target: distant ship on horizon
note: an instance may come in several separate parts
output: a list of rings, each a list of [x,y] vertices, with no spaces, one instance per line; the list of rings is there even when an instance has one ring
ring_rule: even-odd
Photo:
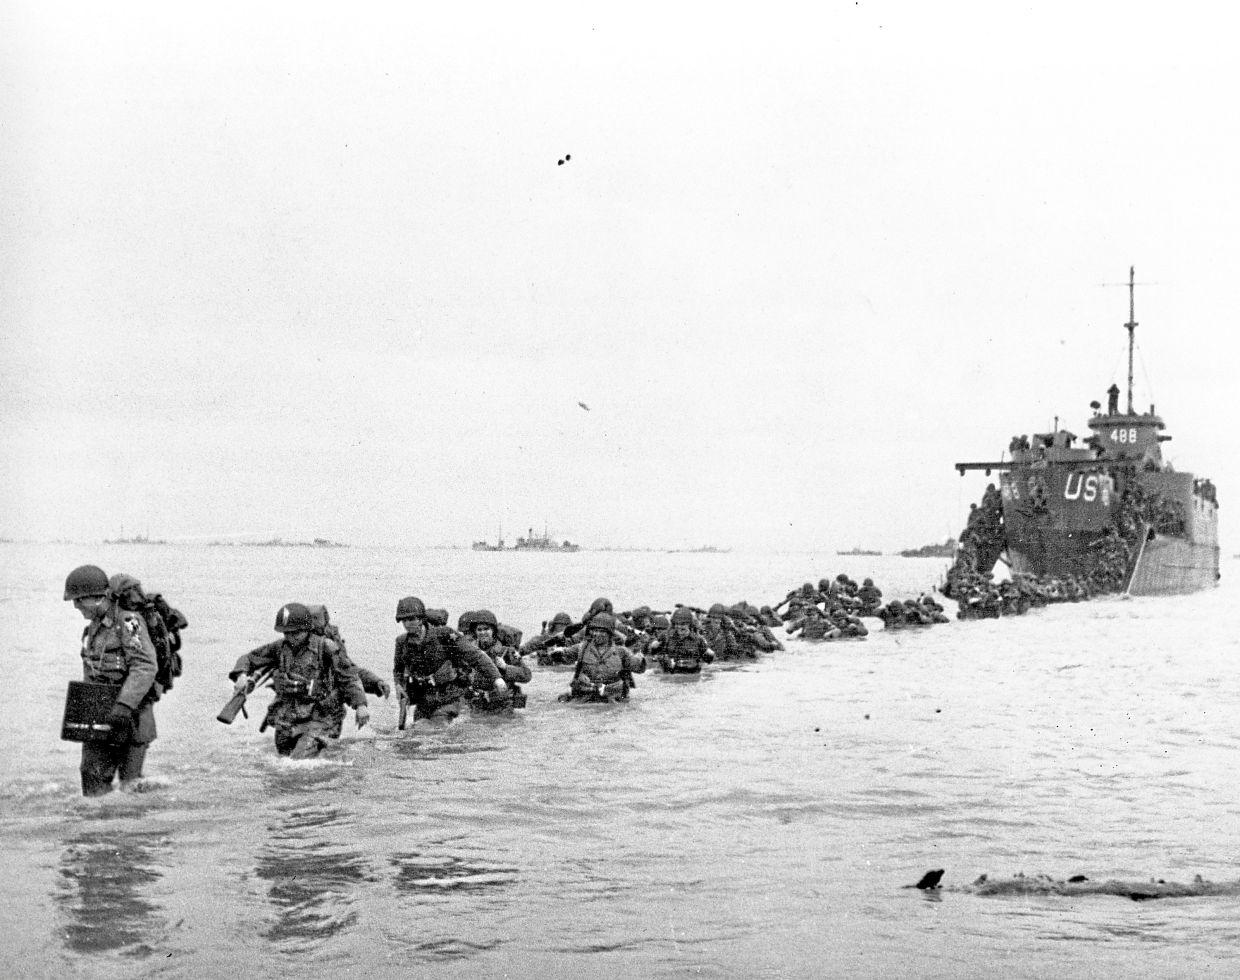
[[[125,536],[123,525],[122,524],[120,536],[114,539],[105,539],[102,543],[107,545],[118,544],[137,544],[166,545],[168,542],[162,539],[150,539],[149,532],[135,535],[130,537]]]
[[[542,535],[536,535],[531,527],[526,537],[518,537],[516,543],[510,546],[505,546],[501,526],[496,545],[492,545],[485,540],[472,542],[471,550],[492,552],[501,551],[530,551],[568,553],[580,551],[580,546],[567,540],[559,541],[552,540],[545,526]]]
[[[918,548],[900,550],[899,555],[906,558],[953,558],[958,550],[958,543],[956,539],[949,536],[944,542],[925,545]]]
[[[883,553],[878,550],[863,549],[859,546],[855,546],[849,550],[837,550],[836,555],[853,556],[878,556]]]

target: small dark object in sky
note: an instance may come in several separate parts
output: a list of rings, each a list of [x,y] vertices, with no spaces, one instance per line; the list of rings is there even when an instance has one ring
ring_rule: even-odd
[[[583,402],[579,401],[577,404],[585,411],[591,411],[589,406]]]
[[[557,160],[557,166],[562,166],[566,162],[571,161],[571,154],[566,154],[564,158]]]

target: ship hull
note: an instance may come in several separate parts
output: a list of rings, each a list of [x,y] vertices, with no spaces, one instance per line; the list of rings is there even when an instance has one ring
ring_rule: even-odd
[[[1183,540],[1159,535],[1145,543],[1126,591],[1134,595],[1185,594],[1213,587],[1217,584],[1219,576],[1219,548],[1215,546],[1196,544]]]
[[[1007,561],[1013,573],[1029,574],[1045,579],[1087,575],[1094,561],[1094,547],[1112,526],[1124,480],[1136,479],[1146,491],[1180,503],[1184,517],[1182,534],[1153,534],[1137,548],[1127,572],[1125,592],[1135,595],[1184,594],[1215,587],[1219,577],[1219,548],[1217,542],[1217,506],[1195,494],[1192,474],[1168,472],[1131,474],[1101,466],[1094,472],[1052,465],[1040,468],[1020,467],[1002,475],[1001,486]]]

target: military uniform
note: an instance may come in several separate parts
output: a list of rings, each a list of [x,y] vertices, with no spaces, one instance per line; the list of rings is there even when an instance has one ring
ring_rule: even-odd
[[[83,794],[87,796],[103,795],[111,790],[113,779],[119,773],[122,785],[140,778],[147,747],[157,736],[152,702],[159,697],[155,682],[157,668],[156,654],[140,614],[120,609],[115,602],[102,604],[83,632],[81,653],[84,681],[117,688],[116,703],[134,714],[132,729],[108,742],[82,742],[81,777]]]
[[[571,642],[562,629],[555,631],[545,632],[527,642],[519,651],[523,654],[534,654],[539,665],[548,665],[572,663],[571,657],[565,651]]]
[[[279,754],[303,758],[315,756],[339,732],[338,713],[344,703],[356,709],[367,707],[367,700],[359,679],[357,669],[334,641],[312,633],[303,645],[294,649],[286,637],[258,648],[240,658],[228,676],[234,680],[242,673],[252,675],[263,668],[274,668],[273,682],[276,698],[269,709],[265,723],[275,727],[275,744]]]
[[[595,697],[611,699],[626,699],[631,683],[631,674],[644,672],[646,668],[645,658],[640,654],[611,642],[602,647],[591,639],[570,649],[576,654],[577,668],[570,687],[570,694],[574,697]]]
[[[452,718],[461,713],[470,701],[473,684],[487,683],[492,686],[501,675],[494,662],[471,641],[447,627],[428,627],[420,640],[407,632],[396,638],[393,671],[396,686],[415,708],[414,719],[430,717],[438,713]]]
[[[703,637],[695,633],[682,636],[674,630],[652,642],[649,648],[649,653],[656,658],[662,670],[668,673],[699,673],[703,664],[713,662],[714,654]]]
[[[744,653],[737,634],[735,630],[727,620],[711,616],[703,626],[703,636],[719,660],[730,660],[740,658]]]
[[[339,647],[340,655],[346,662],[348,666],[354,666],[347,653],[346,643],[338,628],[330,622],[329,615],[324,605],[308,605],[311,614],[314,634],[330,639]],[[386,698],[390,692],[389,686],[376,673],[356,665],[359,682],[365,694]],[[345,701],[339,700],[334,711],[335,725],[331,738],[340,738],[347,711]]]
[[[509,708],[525,706],[525,696],[519,685],[530,682],[533,674],[519,651],[513,647],[496,641],[490,648],[480,648],[483,654],[490,658],[509,689],[501,698],[493,693],[493,682],[476,672],[473,676],[473,708],[485,711],[503,711]]]

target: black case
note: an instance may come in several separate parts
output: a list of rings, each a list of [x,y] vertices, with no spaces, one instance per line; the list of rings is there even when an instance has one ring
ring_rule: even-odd
[[[61,735],[62,740],[81,742],[108,741],[111,736],[111,728],[106,719],[119,693],[119,688],[111,685],[69,681]]]

